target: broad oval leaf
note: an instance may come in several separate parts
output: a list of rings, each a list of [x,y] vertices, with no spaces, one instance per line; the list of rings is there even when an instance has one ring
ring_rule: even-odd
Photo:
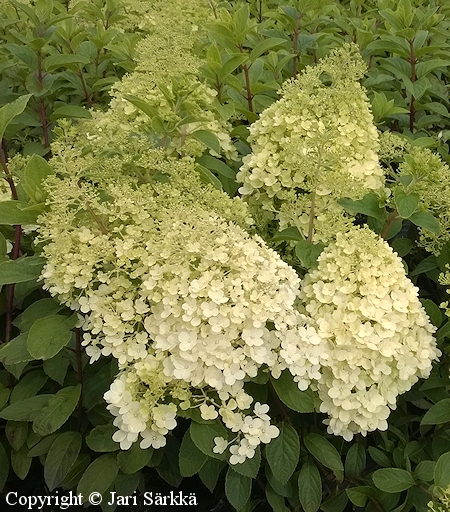
[[[86,436],[86,443],[88,447],[92,450],[96,452],[110,452],[115,451],[120,449],[119,443],[116,443],[112,438],[113,434],[118,430],[114,425],[110,424],[103,425],[97,426]]]
[[[44,478],[47,485],[51,491],[60,485],[69,472],[78,457],[82,443],[82,436],[77,432],[68,431],[58,436],[53,442],[46,457],[44,467]]]
[[[225,480],[225,493],[228,500],[233,507],[238,510],[242,509],[250,499],[252,479],[250,477],[242,475],[236,472],[229,466]]]
[[[38,434],[43,436],[53,433],[67,421],[77,405],[81,392],[81,385],[79,385],[63,388],[54,395],[52,395],[48,403],[39,413],[34,419],[33,424],[33,430]]]
[[[436,219],[431,213],[427,211],[428,212],[416,212],[411,215],[409,219],[412,223],[416,225],[432,232],[436,234],[440,234],[440,224]]]
[[[192,440],[199,450],[210,457],[222,460],[227,459],[227,452],[220,454],[212,452],[215,445],[214,440],[215,437],[221,437],[228,440],[228,431],[219,420],[211,423],[199,424],[201,423],[192,422],[190,428],[190,433]]]
[[[302,506],[305,512],[317,512],[322,501],[322,483],[320,474],[318,469],[314,462],[308,460],[301,468],[298,479],[299,497]]]
[[[32,281],[36,280],[40,276],[44,263],[44,259],[35,257],[25,257],[15,260],[10,260],[0,263],[0,285]]]
[[[198,130],[191,133],[194,138],[201,142],[209,149],[213,151],[218,154],[221,152],[219,139],[211,132],[207,130]]]
[[[68,324],[67,318],[61,315],[54,315],[36,320],[31,327],[27,339],[27,347],[29,352],[34,358],[46,360],[54,356],[64,347],[68,344],[72,336],[72,333]]]
[[[450,421],[450,397],[439,401],[432,406],[426,413],[423,418],[421,422],[422,425],[430,425],[441,424],[446,423]]]
[[[416,484],[411,473],[405,470],[398,468],[384,468],[376,471],[372,474],[373,481],[376,487],[381,490],[388,493],[397,493],[406,490]]]
[[[309,389],[305,391],[301,391],[288,370],[284,370],[278,379],[271,378],[271,382],[278,396],[283,403],[293,410],[298,412],[305,413],[314,411],[314,397],[312,391]]]
[[[104,494],[113,483],[118,473],[119,469],[117,464],[115,455],[111,454],[105,454],[96,459],[87,467],[80,480],[77,487],[77,494],[81,494],[86,501],[92,492]]]
[[[117,456],[117,462],[120,469],[123,473],[128,474],[134,474],[145,466],[150,460],[153,454],[153,449],[144,449],[140,448],[139,443],[133,443],[129,450],[124,451],[120,451]]]
[[[334,471],[343,471],[344,469],[339,453],[337,450],[326,438],[319,434],[311,433],[304,438],[304,443],[309,452],[323,465]]]
[[[189,477],[194,475],[200,471],[208,458],[208,456],[198,449],[192,440],[189,429],[184,436],[180,447],[179,456],[179,464],[180,472],[183,477]]]
[[[24,111],[28,102],[32,95],[28,94],[18,98],[12,102],[5,105],[0,108],[0,142],[3,137],[5,130],[12,120],[19,115]]]
[[[434,483],[439,487],[445,489],[449,486],[450,482],[450,451],[441,455],[438,460],[435,467],[434,472]]]
[[[53,395],[49,394],[42,394],[31,397],[19,402],[10,405],[0,412],[0,418],[18,421],[32,421],[42,412],[42,408],[46,406]]]
[[[265,451],[267,460],[273,474],[280,482],[284,484],[288,482],[298,464],[300,447],[298,435],[295,429],[284,421],[279,427],[280,433],[278,437],[272,440],[266,447]]]

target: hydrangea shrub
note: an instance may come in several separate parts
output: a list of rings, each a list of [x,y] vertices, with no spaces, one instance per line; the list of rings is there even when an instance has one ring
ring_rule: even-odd
[[[33,477],[32,457],[40,457],[47,489],[103,493],[105,512],[108,493],[126,496],[175,488],[196,492],[199,510],[214,509],[341,512],[359,507],[369,511],[441,510],[446,503],[450,449],[448,438],[448,305],[443,287],[449,284],[448,208],[445,151],[433,152],[414,127],[434,122],[419,112],[438,107],[418,101],[427,75],[443,67],[440,61],[417,67],[402,99],[409,102],[406,113],[393,92],[378,92],[384,72],[406,57],[411,66],[421,58],[425,23],[434,42],[440,19],[405,0],[398,5],[383,0],[380,13],[410,46],[388,38],[383,51],[402,55],[379,67],[375,55],[383,40],[365,41],[377,28],[367,6],[330,2],[325,5],[270,2],[129,2],[121,6],[96,1],[79,16],[117,22],[125,33],[135,26],[140,38],[129,74],[113,85],[109,109],[95,109],[77,123],[59,120],[47,160],[37,155],[8,155],[5,142],[0,153],[5,187],[0,189],[0,285],[4,287],[5,342],[0,348],[0,416],[5,423],[5,436],[0,445],[0,487],[6,479],[9,465],[20,480]],[[0,134],[10,136],[31,98],[28,94],[0,109]],[[367,17],[349,28],[341,17],[338,30],[324,30],[324,20],[333,20],[345,9]],[[395,135],[382,123],[396,116]],[[59,3],[54,7],[77,16],[77,10]],[[411,36],[408,19],[423,27]]]

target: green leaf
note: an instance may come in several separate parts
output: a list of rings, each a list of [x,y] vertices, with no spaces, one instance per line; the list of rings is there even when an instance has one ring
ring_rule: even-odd
[[[450,451],[441,455],[438,460],[435,467],[434,474],[434,484],[440,488],[445,489],[449,486],[450,482]]]
[[[199,472],[208,458],[208,456],[199,450],[192,440],[189,429],[187,430],[184,436],[180,447],[179,456],[179,462],[180,472],[183,477],[189,477]]]
[[[89,110],[84,107],[73,105],[65,105],[58,108],[53,111],[50,116],[50,120],[54,121],[61,118],[80,118],[91,119],[92,115]]]
[[[161,461],[155,466],[159,476],[164,479],[167,483],[173,487],[178,487],[183,479],[180,473],[178,462],[179,457],[178,456],[180,447],[180,443],[176,437],[172,436],[167,438],[167,443],[163,451]]]
[[[434,479],[434,474],[436,463],[435,461],[426,460],[420,462],[417,466],[414,471],[414,475],[415,479],[420,480],[427,482],[432,482]]]
[[[400,187],[396,187],[394,191],[394,199],[399,216],[407,220],[417,209],[419,202],[419,194],[415,193],[406,194]]]
[[[434,255],[426,258],[421,261],[414,270],[409,273],[409,277],[413,277],[420,274],[430,272],[428,271],[434,270],[438,268],[438,263],[435,256]]]
[[[131,95],[124,95],[124,98],[128,101],[134,105],[140,110],[146,114],[151,119],[155,117],[159,117],[158,111],[153,107],[146,102],[135,96]]]
[[[193,422],[191,423],[190,430],[191,439],[199,450],[210,457],[222,460],[227,459],[227,453],[225,452],[222,454],[214,453],[213,449],[215,445],[214,440],[215,437],[221,437],[228,440],[228,431],[219,420],[214,421],[214,422],[202,424]]]
[[[116,491],[119,496],[131,496],[139,485],[141,478],[141,473],[139,472],[132,475],[124,475],[119,473],[114,483],[114,487]]]
[[[427,211],[428,212],[416,212],[411,215],[409,219],[412,223],[416,225],[432,232],[436,234],[440,234],[440,224],[436,219],[431,213]]]
[[[271,378],[271,382],[278,396],[283,403],[293,410],[298,412],[305,413],[314,411],[314,397],[312,391],[309,389],[305,391],[300,391],[297,384],[288,370],[284,370],[278,379]]]
[[[421,421],[421,425],[433,425],[446,423],[450,421],[450,398],[446,398],[434,404],[426,413]]]
[[[21,331],[28,331],[36,320],[44,317],[53,315],[60,311],[64,306],[57,302],[51,298],[44,298],[32,303],[30,306],[28,306],[18,318],[20,320],[18,324],[16,324]]]
[[[300,241],[304,240],[304,238],[299,231],[297,227],[288,227],[275,235],[272,239],[273,242],[290,241]]]
[[[24,111],[26,107],[28,102],[32,95],[28,94],[20,97],[14,101],[5,105],[0,108],[0,142],[3,137],[6,129],[12,120],[19,115]],[[0,220],[1,218],[1,212],[0,214]]]
[[[360,487],[347,488],[346,491],[348,497],[353,504],[358,507],[365,507],[367,502],[368,498],[376,495],[376,492],[374,488],[369,486],[358,486]]]
[[[262,41],[255,46],[252,50],[250,54],[250,59],[252,62],[254,61],[263,54],[272,49],[281,46],[285,46],[288,41],[287,39],[279,38],[270,38]]]
[[[144,449],[140,448],[139,443],[133,443],[129,450],[124,451],[120,451],[117,456],[117,462],[120,469],[123,473],[127,474],[131,474],[135,473],[147,465],[151,458],[153,454],[153,449]]]
[[[10,405],[0,412],[0,418],[18,421],[33,421],[37,415],[41,412],[42,408],[46,406],[53,395],[49,394],[41,394]]]
[[[441,59],[431,59],[426,61],[420,62],[416,64],[416,74],[417,78],[421,78],[436,70],[441,68],[446,70],[450,65],[450,61]]]
[[[64,347],[68,344],[72,337],[72,333],[67,321],[67,317],[60,315],[54,315],[36,320],[30,329],[28,334],[27,345],[28,350],[33,357],[37,359],[49,359],[54,356]]]
[[[294,472],[299,460],[300,446],[298,435],[295,429],[284,421],[279,427],[280,433],[278,437],[272,440],[266,447],[265,451],[267,460],[273,474],[282,484],[286,484]]]
[[[372,459],[379,465],[383,467],[388,467],[392,466],[390,459],[387,456],[383,451],[373,446],[369,446],[368,451]]]
[[[45,259],[38,257],[32,256],[30,257],[24,257],[14,260],[10,260],[0,263],[0,285],[25,282],[37,280],[41,273]]]
[[[35,396],[43,387],[49,379],[40,369],[38,370],[31,371],[24,375],[20,380],[14,387],[11,393],[10,404],[20,402],[28,398]]]
[[[0,409],[1,409],[5,406],[8,401],[10,394],[10,390],[2,384],[0,382]]]
[[[413,241],[408,238],[397,238],[392,241],[391,245],[393,249],[398,255],[398,256],[403,257],[407,255],[411,250],[413,246]]]
[[[256,478],[257,474],[258,474],[261,462],[261,454],[259,446],[255,450],[255,455],[250,459],[247,458],[243,463],[233,464],[233,470],[242,475],[247,476],[251,478]]]
[[[194,138],[201,142],[209,149],[213,151],[218,154],[221,152],[220,143],[217,137],[212,132],[205,130],[198,130],[191,133]]]
[[[5,431],[6,437],[9,443],[14,450],[18,451],[22,447],[26,440],[28,436],[28,426],[29,426],[27,422],[8,420],[6,424]]]
[[[51,358],[43,361],[43,370],[51,379],[55,381],[62,386],[64,385],[64,380],[70,363],[69,359],[67,355],[64,351],[60,351],[60,352]]]
[[[38,457],[47,454],[51,447],[51,446],[58,436],[60,434],[54,434],[45,437],[30,449],[29,454],[30,457]]]
[[[300,240],[296,245],[295,249],[295,253],[304,268],[310,268],[316,266],[318,258],[326,245],[319,243],[314,244],[306,240]]]
[[[37,433],[44,436],[53,433],[63,425],[68,419],[76,407],[81,393],[81,384],[64,388],[59,391],[54,395],[52,395],[47,405],[43,407],[39,414],[34,418],[33,425],[33,430]]]
[[[383,222],[386,220],[386,213],[385,208],[380,207],[378,198],[374,193],[369,193],[360,200],[355,201],[347,198],[343,198],[337,201],[339,204],[350,213],[353,214],[361,213],[370,217],[373,217]]]
[[[265,490],[266,496],[267,501],[271,508],[273,512],[288,512],[285,505],[285,501],[284,497],[277,494],[268,483]]]
[[[220,76],[223,81],[231,73],[241,65],[245,63],[248,59],[248,54],[237,54],[239,55],[234,55],[223,63],[220,72]]]
[[[203,484],[211,491],[212,493],[216,485],[220,474],[222,470],[225,465],[225,462],[210,458],[209,457],[199,472],[199,476]]]
[[[198,158],[197,162],[204,167],[212,171],[216,171],[219,174],[225,177],[230,179],[235,180],[236,176],[236,172],[223,162],[218,159],[208,155],[203,156]]]
[[[30,47],[16,44],[12,43],[8,43],[3,45],[4,48],[10,52],[16,57],[26,64],[30,71],[33,70],[37,70],[38,59],[34,51]]]
[[[28,448],[25,444],[19,451],[11,450],[11,466],[13,470],[20,479],[24,480],[28,474],[29,470],[31,466],[32,459],[28,453]]]
[[[337,450],[326,438],[319,434],[311,433],[304,438],[304,443],[309,452],[323,465],[334,471],[343,471],[344,469],[340,456]]]
[[[342,512],[346,509],[348,501],[348,497],[345,491],[341,491],[336,495],[328,499],[322,503],[320,509],[324,512]]]
[[[388,493],[397,493],[406,490],[415,485],[414,479],[410,472],[397,468],[385,468],[375,471],[372,476],[373,480],[376,487],[381,490]]]
[[[0,361],[5,365],[11,365],[19,363],[24,362],[32,361],[34,358],[29,353],[27,349],[27,334],[23,333],[18,336],[2,346],[1,345],[0,352]]]
[[[21,225],[36,224],[39,212],[35,210],[29,209],[30,204],[20,201],[12,200],[0,201],[0,225]]]
[[[208,184],[212,184],[216,189],[221,190],[222,190],[222,185],[219,179],[208,169],[200,165],[197,165],[196,167],[200,175],[200,178],[202,182]]]
[[[345,473],[347,477],[354,478],[359,478],[366,465],[366,451],[364,447],[361,443],[354,443],[350,448],[347,454],[345,461]]]
[[[0,492],[2,492],[7,481],[9,473],[9,468],[10,466],[8,457],[6,452],[1,442],[0,445]]]
[[[86,501],[92,492],[104,494],[113,483],[118,474],[119,468],[117,464],[115,455],[111,454],[105,454],[96,459],[87,467],[80,480],[77,487],[77,494],[81,494]]]
[[[322,501],[322,486],[321,477],[318,469],[314,462],[308,460],[302,467],[299,474],[298,481],[299,496],[300,502],[305,512],[317,512]]]
[[[110,452],[115,451],[120,449],[119,443],[116,443],[112,438],[113,434],[118,430],[114,425],[110,424],[102,425],[93,428],[91,431],[86,437],[86,443],[88,447],[92,450],[96,452]]]
[[[59,486],[67,475],[77,459],[82,445],[82,436],[77,432],[68,431],[58,436],[49,449],[44,465],[44,478],[50,492]]]
[[[46,71],[50,72],[62,67],[72,69],[79,69],[80,66],[84,65],[89,64],[89,60],[86,56],[71,54],[53,54],[44,59],[43,66]]]
[[[405,75],[403,78],[403,83],[406,89],[416,100],[420,100],[420,99],[432,85],[429,79],[425,77],[423,77],[413,82]]]
[[[443,319],[442,313],[439,307],[430,299],[419,299],[424,307],[426,312],[430,319],[433,325],[439,328],[442,323]]]
[[[45,159],[38,155],[32,155],[27,164],[24,171],[24,179],[22,184],[29,197],[37,203],[44,202],[48,194],[42,186],[42,182],[49,176],[54,174],[53,168],[49,165]]]
[[[247,476],[241,475],[233,470],[230,466],[225,477],[225,493],[228,500],[233,507],[238,510],[242,509],[250,499],[252,479]]]

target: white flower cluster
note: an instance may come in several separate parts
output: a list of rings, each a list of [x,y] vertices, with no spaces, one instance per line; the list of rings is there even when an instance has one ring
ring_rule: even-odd
[[[345,222],[345,212],[336,202],[341,197],[362,198],[369,190],[379,190],[383,185],[383,172],[377,160],[378,136],[369,107],[368,99],[358,81],[364,74],[365,66],[355,46],[345,45],[313,67],[308,67],[298,79],[286,83],[282,89],[282,98],[267,108],[250,128],[251,153],[243,159],[243,165],[236,178],[244,184],[239,190],[255,208],[262,208],[270,212],[280,230],[290,226],[297,226],[307,235],[311,208],[315,209],[315,241],[327,242],[333,239],[336,230],[345,230],[350,221]]]
[[[251,456],[259,442],[267,442],[279,432],[268,420],[266,406],[256,407],[254,417],[248,413],[253,399],[243,390],[244,382],[255,376],[263,365],[276,377],[288,366],[303,390],[316,377],[320,350],[316,332],[294,306],[299,290],[299,279],[295,271],[257,236],[251,236],[234,223],[210,214],[204,208],[176,195],[171,184],[135,187],[131,184],[109,185],[102,195],[90,184],[53,179],[52,208],[43,220],[40,238],[48,243],[43,247],[47,262],[43,271],[44,287],[82,315],[83,343],[91,360],[110,355],[118,360],[121,373],[105,396],[119,432],[114,436],[124,450],[141,437],[141,446],[162,446],[164,436],[176,425],[175,416],[181,410],[199,407],[203,419],[219,418],[238,437],[230,449],[234,462]],[[159,411],[164,411],[164,419],[158,418]]]
[[[354,228],[346,233],[337,235],[336,242],[329,245],[320,255],[318,267],[307,274],[303,280],[300,295],[305,312],[311,319],[326,347],[326,351],[321,359],[321,377],[315,385],[321,402],[320,411],[328,414],[330,419],[326,421],[330,433],[341,435],[349,441],[355,433],[365,434],[376,429],[387,429],[386,421],[391,409],[395,409],[397,396],[409,390],[418,379],[428,377],[433,362],[441,354],[432,335],[435,329],[431,324],[418,298],[418,290],[406,276],[402,262],[386,242],[368,228]]]
[[[268,443],[279,435],[279,429],[275,426],[270,424],[270,418],[267,413],[270,407],[267,404],[255,403],[253,410],[254,416],[248,415],[244,416],[241,412],[232,412],[236,405],[235,400],[230,400],[228,406],[220,408],[219,412],[225,425],[233,432],[238,432],[237,442],[231,445],[227,440],[219,436],[214,438],[215,446],[212,450],[216,453],[222,453],[229,447],[231,455],[229,460],[230,464],[239,464],[244,462],[248,458],[253,458],[255,454],[255,450],[260,443]]]
[[[138,60],[135,70],[112,87],[112,99],[108,111],[93,113],[93,119],[83,122],[80,137],[86,137],[94,152],[101,152],[110,146],[117,147],[119,139],[136,137],[145,138],[146,144],[164,148],[168,154],[199,156],[208,149],[213,156],[221,156],[197,139],[195,132],[209,131],[216,137],[221,154],[230,159],[237,159],[237,152],[230,136],[231,127],[214,108],[217,92],[198,80],[201,59],[194,54],[193,48],[198,39],[196,20],[207,21],[212,12],[206,0],[192,0],[188,3],[177,0],[156,1],[152,9],[152,25],[149,33],[137,46]],[[137,98],[141,103],[146,105],[145,112],[128,99],[131,97]]]

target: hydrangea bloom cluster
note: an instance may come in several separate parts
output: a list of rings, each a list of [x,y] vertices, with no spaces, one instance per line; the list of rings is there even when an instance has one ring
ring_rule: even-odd
[[[439,155],[426,148],[414,147],[409,154],[405,155],[404,160],[399,166],[399,174],[403,177],[410,176],[411,180],[408,186],[408,192],[416,192],[420,198],[419,209],[430,211],[439,223],[441,231],[437,234],[429,230],[419,228],[420,238],[420,244],[428,251],[438,255],[444,246],[450,239],[450,167],[444,163]]]
[[[162,147],[169,153],[184,155],[199,156],[206,150],[206,146],[193,135],[197,131],[207,130],[216,136],[222,154],[231,159],[237,159],[237,153],[229,134],[231,127],[214,109],[216,92],[197,79],[201,60],[192,52],[198,38],[198,20],[206,21],[212,12],[206,1],[184,2],[172,0],[166,2],[156,2],[152,9],[150,33],[137,45],[138,62],[134,71],[113,86],[109,111],[93,113],[93,119],[85,121],[80,126],[79,135],[84,134],[95,153],[111,146],[117,147],[119,140],[137,137],[145,140],[147,146]],[[147,105],[146,113],[130,100],[135,97]],[[214,157],[219,155],[211,150]],[[122,152],[126,154],[125,147]]]
[[[209,419],[220,416],[223,422],[237,436],[230,446],[233,462],[252,455],[259,442],[269,442],[278,432],[258,407],[249,413],[252,398],[243,391],[244,382],[256,374],[263,364],[276,375],[288,367],[304,390],[318,371],[318,337],[306,318],[293,307],[298,294],[299,279],[295,272],[257,236],[251,236],[239,226],[223,217],[212,215],[204,207],[209,192],[206,186],[202,200],[195,197],[195,190],[182,189],[183,177],[168,184],[158,183],[137,187],[133,182],[107,185],[103,191],[77,178],[48,181],[50,211],[41,221],[41,240],[47,241],[43,251],[47,259],[43,272],[44,287],[70,307],[83,315],[84,345],[91,360],[110,355],[117,359],[122,372],[106,396],[119,431],[114,437],[126,449],[141,436],[141,446],[162,446],[162,437],[177,424],[174,419],[179,408],[199,407],[202,417]],[[223,194],[231,213],[236,201]],[[164,411],[164,420],[159,418],[158,411]],[[220,211],[220,201],[215,207]]]
[[[389,411],[395,408],[397,396],[409,390],[418,379],[428,377],[431,370],[432,363],[441,354],[432,335],[435,329],[431,324],[418,298],[418,290],[406,276],[401,259],[395,254],[387,243],[366,227],[358,228],[354,227],[345,234],[338,234],[335,242],[330,244],[319,257],[318,267],[307,274],[303,280],[300,295],[303,310],[311,317],[318,334],[326,345],[326,351],[321,360],[321,377],[315,385],[321,402],[320,411],[329,414],[328,432],[340,435],[349,440],[358,432],[365,434],[376,429],[386,430]]]
[[[369,190],[379,190],[383,185],[383,173],[377,158],[378,137],[365,93],[358,81],[364,74],[365,66],[355,46],[346,45],[332,53],[315,67],[308,67],[298,79],[286,83],[282,89],[282,98],[270,106],[250,128],[250,141],[252,145],[252,153],[245,157],[237,179],[243,183],[240,192],[254,205],[267,211],[267,220],[274,219],[279,229],[295,225],[307,236],[311,214],[314,218],[315,240],[325,242],[333,239],[335,231],[344,230],[349,223],[342,208],[336,203],[340,197],[362,198]]]

